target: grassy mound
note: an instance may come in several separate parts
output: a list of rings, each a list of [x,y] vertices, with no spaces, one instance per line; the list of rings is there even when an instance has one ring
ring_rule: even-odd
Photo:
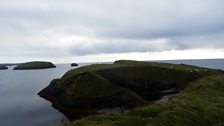
[[[3,65],[0,65],[0,70],[4,70],[9,68],[8,67]]]
[[[73,119],[73,118],[77,118],[91,114],[96,114],[98,109],[103,108],[111,108],[121,106],[123,106],[127,108],[137,106],[146,103],[143,99],[136,94],[119,86],[111,84],[111,83],[106,80],[106,79],[95,73],[87,72],[89,73],[82,74],[78,76],[73,79],[67,80],[69,79],[61,79],[52,81],[50,85],[39,93],[39,95],[53,102],[53,106],[57,108],[64,113],[70,118]]]
[[[161,68],[166,69],[175,70],[179,70],[189,72],[199,72],[204,74],[204,73],[209,71],[207,70],[209,69],[194,66],[190,65],[180,64],[172,64],[166,63],[148,62],[140,61],[122,60],[117,60],[119,61],[115,61],[114,64],[95,64],[82,67],[72,70],[68,71],[63,77],[63,78],[67,78],[70,77],[75,76],[82,73],[94,71],[105,70],[115,68],[127,67],[138,66],[145,66]],[[211,71],[210,69],[209,73],[210,72],[215,71],[213,70]]]
[[[53,80],[48,87],[47,87],[38,94],[42,97],[52,102],[54,107],[61,111],[71,119],[88,115],[96,114],[97,110],[105,108],[109,108],[120,107],[128,109],[145,105],[150,103],[150,101],[158,99],[165,95],[179,92],[187,87],[188,88],[189,83],[191,83],[198,79],[217,74],[222,74],[222,71],[215,70],[209,69],[193,66],[181,64],[177,65],[173,64],[161,63],[144,62],[130,61],[123,61],[117,61],[113,64],[97,64],[91,65],[68,71],[62,78]],[[114,118],[111,120],[118,118],[118,122],[120,117],[121,116],[112,116]],[[130,116],[130,121],[135,118],[134,114],[132,118],[132,116]],[[129,118],[125,113],[123,119]],[[79,122],[82,123],[88,122],[87,118],[87,121]],[[98,118],[102,118],[105,116],[101,116]],[[111,116],[107,116],[110,118]]]
[[[126,113],[121,115],[104,115],[89,117],[72,123],[67,126],[140,126],[138,125],[145,126],[220,126],[224,125],[224,117],[223,119],[224,111],[224,74],[220,75],[216,75],[204,77],[193,82],[184,90],[176,97],[172,99],[167,103],[163,104],[157,103],[159,104],[150,104],[143,107],[137,108]]]
[[[42,69],[51,68],[55,68],[56,67],[53,63],[49,62],[37,61],[33,61],[35,62],[28,62],[17,65],[14,69],[15,70],[21,70],[36,69]]]

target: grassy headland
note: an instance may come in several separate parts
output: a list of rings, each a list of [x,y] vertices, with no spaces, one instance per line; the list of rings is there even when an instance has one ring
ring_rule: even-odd
[[[207,76],[196,80],[192,82],[177,96],[166,103],[149,104],[142,107],[136,108],[126,113],[119,115],[103,115],[88,117],[78,121],[75,121],[67,126],[141,126],[200,126],[224,126],[224,117],[223,119],[224,111],[224,75],[214,75],[212,76]]]
[[[41,91],[39,95],[51,101],[54,107],[58,109],[66,115],[72,120],[78,117],[83,117],[87,115],[97,114],[98,109],[120,107],[130,110],[128,112],[118,115],[112,115],[106,114],[87,117],[67,125],[76,126],[135,126],[139,125],[144,126],[199,126],[220,126],[224,124],[224,92],[224,75],[223,71],[198,67],[189,65],[145,62],[129,61],[121,60],[123,61],[117,61],[113,64],[95,64],[68,71],[62,78],[53,80],[49,86]],[[151,101],[156,100],[168,94],[172,94],[173,93],[178,93],[180,94],[166,103],[152,103]]]

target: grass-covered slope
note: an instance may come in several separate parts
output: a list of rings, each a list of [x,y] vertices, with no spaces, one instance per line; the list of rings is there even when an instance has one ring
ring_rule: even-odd
[[[173,64],[165,63],[149,62],[139,61],[123,60],[119,60],[117,61],[116,61],[112,64],[95,64],[82,67],[72,70],[68,71],[63,77],[64,78],[66,78],[78,75],[79,74],[87,72],[94,71],[104,70],[116,68],[129,67],[143,66],[144,67],[154,67],[166,69],[175,70],[179,70],[189,72],[198,72],[202,73],[207,72],[208,69],[204,68],[202,68],[194,66],[182,64]]]
[[[83,116],[94,114],[97,114],[97,110],[101,109],[102,108],[111,108],[121,106],[127,107],[127,108],[140,105],[145,103],[145,101],[135,93],[116,85],[114,85],[109,82],[104,78],[97,74],[90,72],[76,76],[75,78],[74,78],[53,80],[50,85],[39,93],[39,95],[51,101],[52,101],[54,107],[55,107],[67,115],[70,119],[79,118]]]
[[[68,126],[223,126],[224,124],[224,74],[218,74],[216,75],[212,75],[201,78],[192,82],[177,96],[166,103],[149,104],[143,107],[137,108],[128,112],[124,114],[118,115],[106,115],[94,116],[90,117],[68,124]]]
[[[211,75],[216,74],[220,74],[220,71],[187,65],[181,64],[180,65],[161,63],[142,62],[132,61],[117,61],[113,64],[96,64],[83,67],[69,71],[65,74],[62,78],[53,80],[48,87],[47,87],[38,94],[42,97],[52,102],[54,107],[61,111],[71,119],[97,113],[97,109],[98,110],[105,108],[110,108],[121,107],[127,109],[137,107],[148,104],[151,101],[159,98],[170,93],[176,93],[182,90],[190,83],[200,78]]]
[[[49,62],[38,61],[34,61],[32,62],[28,62],[17,65],[14,69],[15,70],[22,70],[37,69],[42,69],[51,68],[55,68],[56,67],[53,63]]]
[[[3,65],[0,65],[0,70],[4,70],[8,69],[8,67]]]

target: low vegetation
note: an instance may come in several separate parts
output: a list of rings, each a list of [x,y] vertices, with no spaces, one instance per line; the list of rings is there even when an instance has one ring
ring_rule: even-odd
[[[224,117],[223,119],[224,111],[224,75],[214,75],[212,76],[207,76],[199,79],[192,82],[177,96],[166,103],[149,104],[132,110],[126,113],[119,115],[104,115],[94,116],[82,119],[83,120],[75,121],[67,126],[220,126],[224,125]]]
[[[146,126],[219,126],[224,125],[224,72],[221,70],[210,69],[182,64],[173,64],[161,63],[143,62],[120,60],[122,61],[115,61],[114,64],[96,64],[83,67],[68,71],[62,78],[53,80],[48,87],[47,87],[38,94],[42,97],[52,102],[53,106],[62,112],[72,120],[76,120],[68,125],[69,126],[139,126],[137,125]],[[114,108],[116,107],[121,107],[128,111],[122,114],[117,115],[109,114],[98,115],[97,111],[106,108]],[[157,103],[151,102],[159,99],[168,94],[178,94],[178,95],[165,103]],[[76,119],[82,118],[81,120],[77,120]]]

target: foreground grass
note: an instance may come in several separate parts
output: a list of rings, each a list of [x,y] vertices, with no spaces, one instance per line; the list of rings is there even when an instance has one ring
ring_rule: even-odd
[[[168,102],[163,104],[162,103],[154,104],[150,104],[140,108],[137,108],[126,113],[119,115],[101,115],[84,118],[84,119],[68,124],[68,126],[223,126],[224,124],[224,74],[218,74],[216,75],[203,77],[190,83],[178,96],[172,99]]]

